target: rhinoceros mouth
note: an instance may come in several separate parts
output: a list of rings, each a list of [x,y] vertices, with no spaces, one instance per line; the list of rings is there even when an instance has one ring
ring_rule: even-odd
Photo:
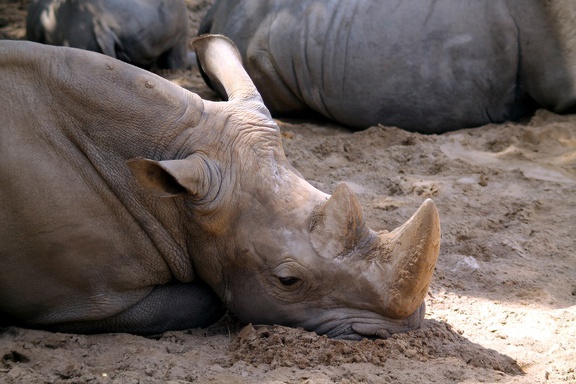
[[[408,332],[420,328],[425,315],[425,303],[423,302],[410,317],[400,320],[398,319],[386,318],[382,321],[359,321],[352,324],[351,329],[362,338],[387,338],[393,334]]]
[[[330,338],[344,340],[360,340],[365,338],[374,339],[385,339],[396,333],[405,333],[419,328],[423,321],[425,313],[425,303],[423,302],[414,313],[404,319],[395,319],[383,316],[374,312],[354,311],[346,316],[335,317],[330,320],[324,319],[320,322],[321,326],[307,325],[302,326],[306,329],[321,335],[325,335]]]

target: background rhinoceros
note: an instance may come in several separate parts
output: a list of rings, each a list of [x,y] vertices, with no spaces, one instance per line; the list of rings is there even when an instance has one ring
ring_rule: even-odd
[[[0,132],[0,315],[20,324],[54,330],[87,333],[120,331],[146,334],[209,324],[222,315],[222,303],[246,322],[280,324],[298,326],[335,337],[385,336],[419,327],[424,315],[424,300],[438,255],[440,240],[438,215],[434,203],[428,199],[408,222],[394,231],[377,234],[366,226],[357,197],[342,183],[331,197],[309,185],[285,158],[278,128],[241,64],[239,54],[231,42],[222,36],[207,36],[194,41],[204,70],[227,94],[229,102],[210,102],[146,71],[96,53],[27,42],[0,41],[0,101],[2,106]]]
[[[390,125],[413,131],[434,133],[514,119],[541,106],[557,112],[573,112],[576,104],[576,2],[559,0],[411,0],[407,1],[285,0],[216,0],[200,26],[199,33],[221,33],[232,39],[239,48],[248,71],[272,113],[279,115],[299,115],[313,111],[350,127],[363,128],[378,124]]]
[[[98,52],[141,67],[148,68],[156,65],[161,68],[186,68],[192,64],[188,52],[188,18],[187,9],[183,0],[30,0],[26,25],[26,35],[29,40],[46,44],[68,46]]]

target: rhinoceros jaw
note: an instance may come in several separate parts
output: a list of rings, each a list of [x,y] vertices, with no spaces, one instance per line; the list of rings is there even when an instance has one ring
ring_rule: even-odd
[[[404,225],[389,233],[380,235],[379,251],[384,258],[383,263],[387,264],[390,275],[390,281],[385,284],[386,292],[382,293],[386,299],[384,305],[384,314],[390,318],[399,319],[409,318],[422,304],[426,295],[439,253],[440,241],[440,224],[437,210],[435,205],[431,199],[427,199],[418,210]]]

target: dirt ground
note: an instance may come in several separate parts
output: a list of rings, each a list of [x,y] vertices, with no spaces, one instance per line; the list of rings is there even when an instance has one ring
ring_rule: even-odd
[[[208,329],[169,332],[156,339],[123,334],[80,335],[53,333],[12,327],[0,329],[0,383],[388,383],[496,382],[501,383],[576,383],[576,115],[561,116],[542,110],[522,122],[492,125],[440,135],[421,135],[379,125],[356,133],[326,121],[278,120],[288,158],[314,186],[330,194],[338,183],[345,182],[359,195],[369,226],[375,230],[392,229],[406,221],[427,196],[438,205],[442,226],[442,248],[427,300],[426,320],[420,330],[383,340],[354,342],[336,341],[301,330],[275,326],[244,326],[229,316]],[[24,38],[25,1],[0,0],[0,38]],[[167,78],[204,97],[214,97],[195,71],[162,72]],[[191,28],[195,29],[211,0],[189,0]]]

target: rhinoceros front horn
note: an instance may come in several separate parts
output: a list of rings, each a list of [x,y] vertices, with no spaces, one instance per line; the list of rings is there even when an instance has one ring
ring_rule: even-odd
[[[376,249],[376,257],[379,262],[386,265],[389,271],[390,281],[386,282],[387,298],[383,304],[387,316],[398,319],[406,318],[416,311],[422,303],[427,293],[429,284],[437,261],[440,245],[440,225],[438,213],[435,204],[431,199],[427,199],[416,212],[405,224],[389,233],[379,235],[379,243]]]

